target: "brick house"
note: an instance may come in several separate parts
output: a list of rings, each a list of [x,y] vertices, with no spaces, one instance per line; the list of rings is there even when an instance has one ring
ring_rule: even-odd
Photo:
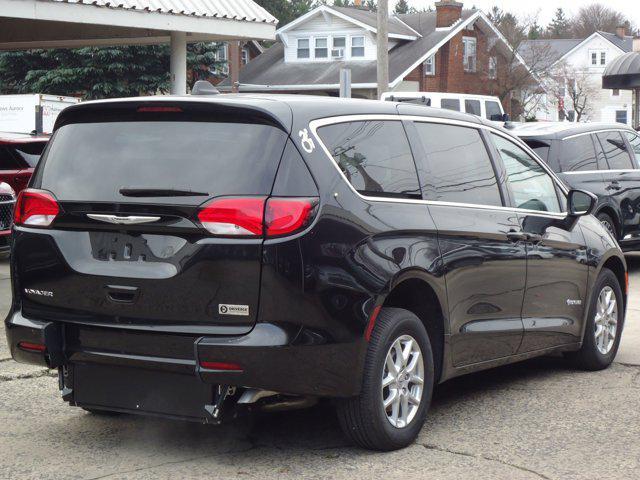
[[[212,74],[209,80],[212,84],[217,85],[227,78],[234,60],[231,55],[232,51],[228,42],[223,42],[216,51],[216,60],[221,62],[221,66],[212,71]],[[243,42],[240,46],[239,52],[241,68],[254,59],[259,55],[264,52],[264,49],[260,43],[256,41],[250,41],[248,42]]]
[[[451,0],[436,2],[436,11],[393,16],[389,20],[389,55],[390,91],[432,91],[500,95],[504,78],[510,70],[507,66],[517,62],[526,68],[520,56],[514,53],[504,37],[484,13],[475,9],[464,9],[462,3]],[[360,8],[320,6],[277,31],[278,41],[240,71],[240,92],[274,92],[305,93],[336,96],[339,91],[339,75],[342,68],[350,68],[352,76],[352,96],[363,98],[375,98],[377,89],[376,60],[377,19],[376,13]],[[512,112],[512,105],[509,96],[504,95],[505,111]],[[227,79],[219,85],[222,90],[228,90],[230,85]]]

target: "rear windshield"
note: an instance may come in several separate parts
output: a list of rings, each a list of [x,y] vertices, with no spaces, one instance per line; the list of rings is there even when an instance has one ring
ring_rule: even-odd
[[[38,175],[42,188],[51,191],[61,201],[100,201],[176,203],[196,204],[205,199],[189,197],[154,198],[125,196],[119,194],[122,188],[185,190],[206,193],[210,196],[242,194],[247,195],[269,194],[286,140],[286,134],[275,127],[259,124],[169,121],[125,121],[119,122],[71,124],[62,127],[56,132]]]
[[[47,144],[46,142],[31,142],[13,146],[14,153],[26,163],[29,167],[34,168],[37,164],[43,151]]]

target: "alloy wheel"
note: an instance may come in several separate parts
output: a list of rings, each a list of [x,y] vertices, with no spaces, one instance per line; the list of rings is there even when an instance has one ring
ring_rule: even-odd
[[[608,220],[604,219],[602,220],[600,220],[602,224],[614,237],[615,239],[616,233],[614,227]]]
[[[595,316],[595,340],[596,346],[599,352],[604,355],[608,354],[611,350],[614,344],[616,336],[618,323],[618,314],[616,297],[613,289],[609,286],[605,286],[601,291],[598,297]]]
[[[409,335],[402,335],[393,342],[387,353],[382,374],[382,394],[383,408],[389,422],[396,428],[403,428],[410,424],[418,412],[424,391],[424,362],[422,353],[417,341]]]

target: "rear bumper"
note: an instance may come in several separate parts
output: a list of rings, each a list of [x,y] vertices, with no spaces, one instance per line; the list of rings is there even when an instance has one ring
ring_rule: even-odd
[[[15,311],[6,319],[7,338],[13,358],[17,361],[56,368],[67,367],[83,371],[71,389],[75,392],[92,391],[90,405],[99,404],[102,408],[127,409],[106,398],[95,397],[96,387],[87,389],[77,383],[92,376],[92,370],[106,388],[98,391],[113,392],[132,382],[122,378],[138,379],[131,385],[145,384],[140,378],[148,378],[150,382],[146,396],[153,395],[154,385],[175,383],[175,388],[194,390],[200,399],[202,387],[222,385],[262,389],[286,394],[325,397],[347,397],[359,394],[366,347],[364,339],[349,343],[331,343],[314,340],[322,337],[272,324],[257,324],[251,332],[241,336],[197,337],[186,335],[134,331],[57,322],[39,321],[25,318],[20,311]],[[239,365],[242,371],[225,371],[202,368],[203,361]],[[23,341],[47,346],[44,353],[22,350],[19,345]],[[84,404],[83,399],[72,392],[64,398],[76,404]],[[142,398],[146,393],[140,391],[134,395]]]

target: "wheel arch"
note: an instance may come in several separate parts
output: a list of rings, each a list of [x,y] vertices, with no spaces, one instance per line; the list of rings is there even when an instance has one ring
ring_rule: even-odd
[[[595,214],[596,217],[603,213],[608,215],[614,221],[617,235],[616,241],[621,235],[622,229],[622,225],[620,216],[612,205],[604,204],[598,208]]]
[[[438,382],[442,374],[445,350],[445,335],[449,335],[449,326],[446,320],[447,312],[446,289],[427,273],[413,271],[404,273],[396,278],[392,283],[382,303],[382,307],[402,308],[412,312],[420,319],[426,329],[432,344],[434,359],[435,381]]]

